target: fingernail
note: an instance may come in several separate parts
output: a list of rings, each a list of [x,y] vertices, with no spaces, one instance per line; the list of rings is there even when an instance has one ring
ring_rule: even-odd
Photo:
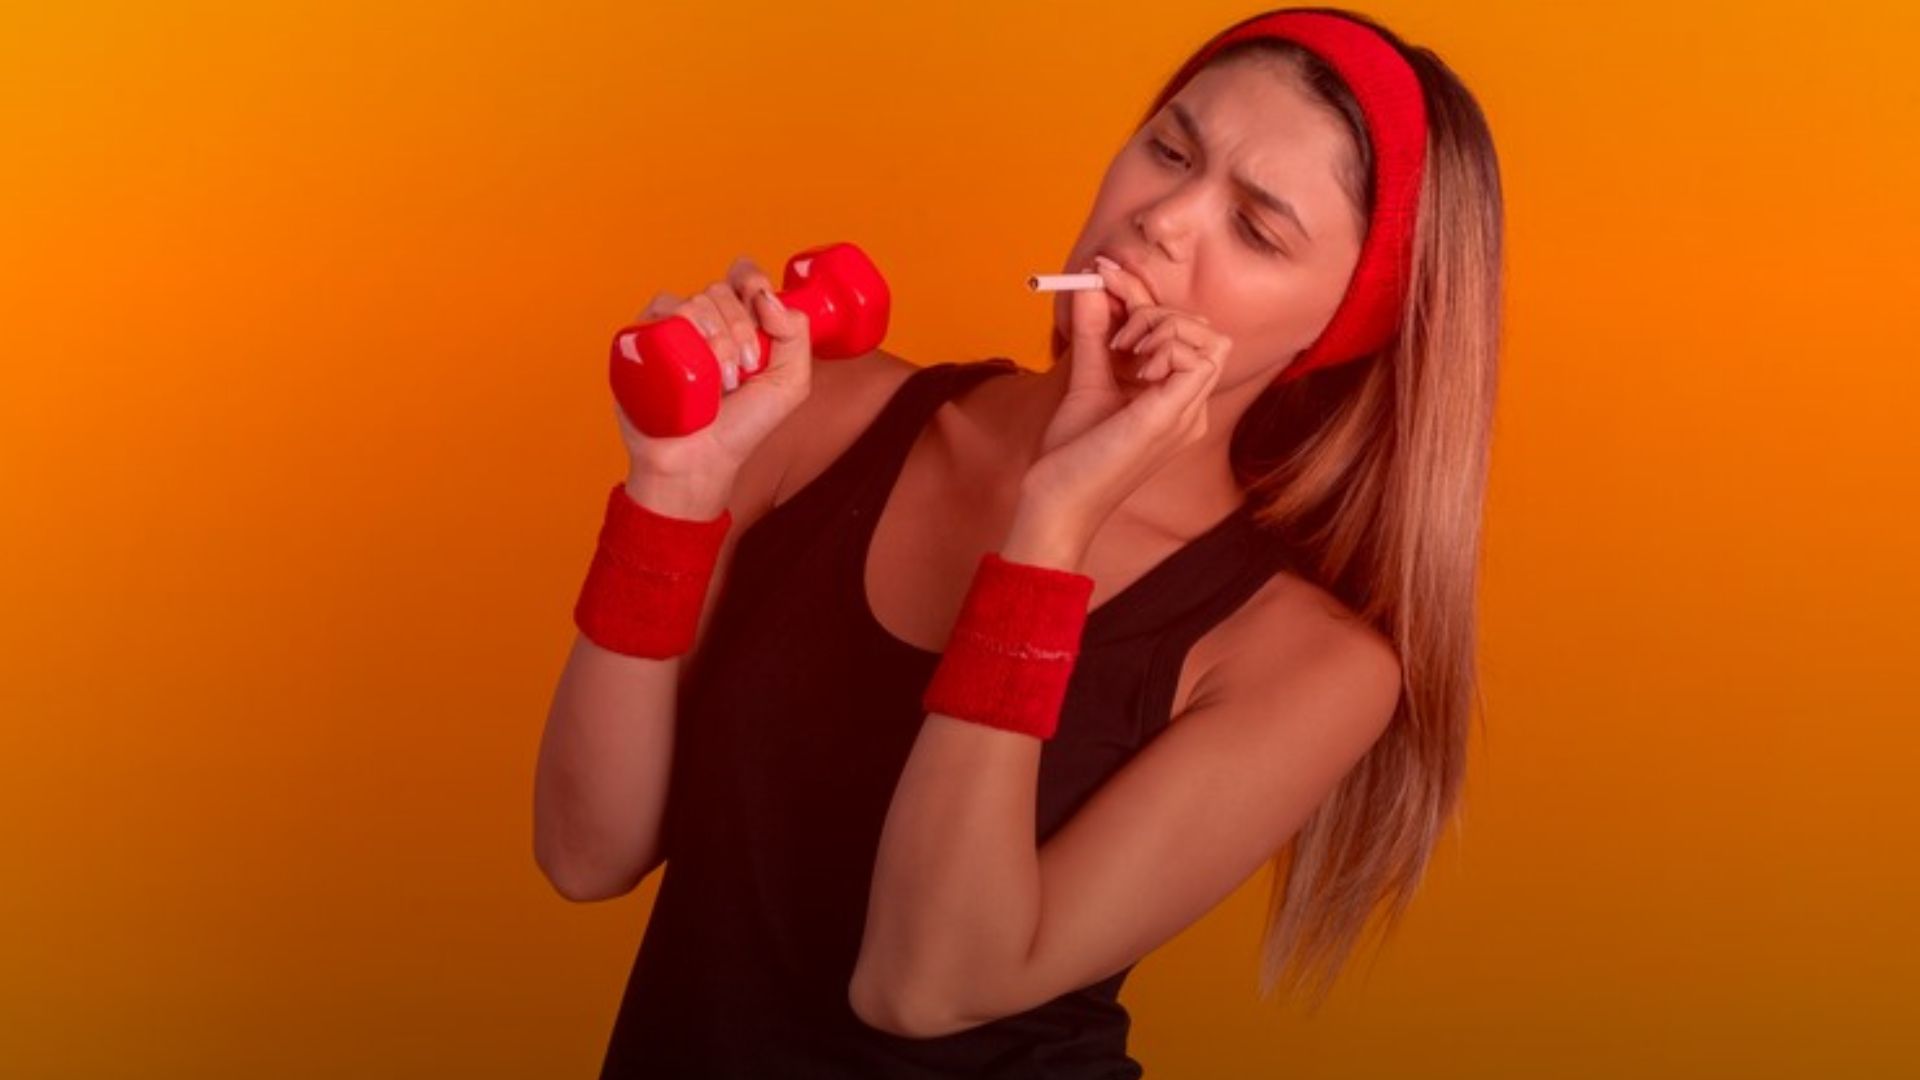
[[[738,376],[733,366],[722,364],[723,387],[730,391],[738,388]]]
[[[747,342],[743,349],[743,364],[747,371],[752,372],[758,369],[758,346],[757,341]]]
[[[762,291],[771,307],[778,311],[784,312],[786,308],[780,301],[777,295],[770,289],[763,289]]]

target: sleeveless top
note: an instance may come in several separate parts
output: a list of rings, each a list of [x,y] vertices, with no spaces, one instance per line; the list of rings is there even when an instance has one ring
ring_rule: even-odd
[[[863,932],[871,874],[893,790],[925,717],[919,701],[940,657],[886,631],[867,605],[863,574],[874,524],[922,427],[946,399],[986,378],[1022,370],[1008,358],[925,366],[905,379],[869,426],[817,478],[763,515],[740,538],[701,649],[678,702],[670,787],[662,824],[665,872],[612,1029],[600,1076],[784,1080],[788,1078],[1139,1078],[1144,1070],[1125,1050],[1130,1016],[1116,998],[1129,969],[1026,1011],[945,1036],[912,1039],[871,1028],[853,1013],[846,994]],[[1089,614],[1056,734],[1042,746],[1038,777],[1036,842],[1044,842],[1102,783],[1168,724],[1181,665],[1192,643],[1254,593],[1282,563],[1244,503]]]

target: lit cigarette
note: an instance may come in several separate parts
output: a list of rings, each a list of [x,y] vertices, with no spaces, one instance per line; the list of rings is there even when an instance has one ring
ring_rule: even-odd
[[[1105,280],[1101,274],[1030,275],[1026,282],[1030,292],[1077,291],[1105,288]]]

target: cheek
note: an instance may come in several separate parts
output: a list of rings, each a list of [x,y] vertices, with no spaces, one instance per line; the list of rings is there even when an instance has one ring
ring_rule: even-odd
[[[1163,188],[1150,173],[1120,160],[1103,177],[1088,216],[1091,230],[1103,236],[1130,234],[1131,218],[1162,192]]]
[[[1269,282],[1264,288],[1238,287],[1204,306],[1200,311],[1212,324],[1235,341],[1236,346],[1270,335],[1286,319],[1285,312],[1289,303],[1284,292]]]
[[[1297,348],[1295,338],[1308,330],[1302,310],[1303,301],[1295,290],[1269,282],[1264,288],[1239,290],[1200,309],[1211,325],[1232,341],[1225,369],[1229,372],[1249,370],[1262,364],[1275,355]]]

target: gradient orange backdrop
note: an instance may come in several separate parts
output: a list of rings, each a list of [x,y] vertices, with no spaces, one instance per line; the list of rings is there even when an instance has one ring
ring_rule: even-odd
[[[1019,288],[1025,273],[1058,269],[1127,126],[1177,63],[1245,3],[11,5],[0,17],[0,371],[0,849],[0,1073],[25,1077],[592,1076],[659,877],[620,901],[575,906],[550,890],[530,854],[533,758],[607,487],[626,467],[604,384],[607,339],[660,289],[693,290],[745,253],[775,270],[800,246],[852,238],[884,267],[897,297],[889,349],[923,363],[1001,355],[1044,366],[1049,308]],[[1384,952],[1357,960],[1326,1012],[1309,1021],[1252,997],[1264,874],[1137,969],[1125,993],[1149,1077],[1873,1077],[1920,1073],[1912,1025],[1920,963],[1914,607],[1920,603],[1920,368],[1909,340],[1916,304],[1920,17],[1912,5],[1450,2],[1363,8],[1444,57],[1480,96],[1498,139],[1508,200],[1508,318],[1483,595],[1487,715],[1462,826],[1440,851],[1421,902]]]

